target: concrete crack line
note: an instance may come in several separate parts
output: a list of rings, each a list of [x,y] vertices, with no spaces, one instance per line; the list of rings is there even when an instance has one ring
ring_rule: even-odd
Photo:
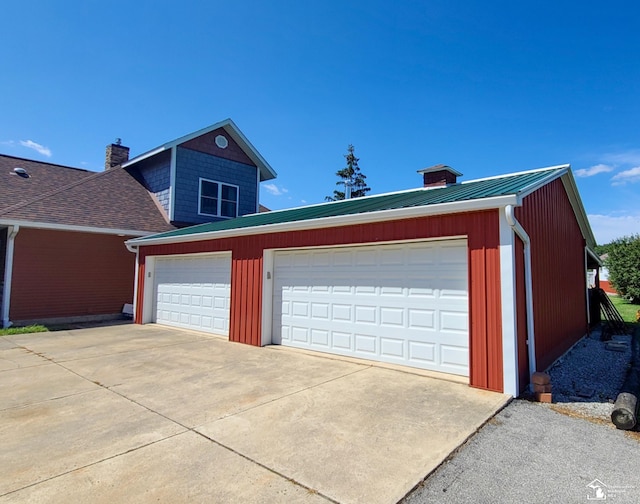
[[[185,431],[168,436],[143,446],[137,447],[132,449],[84,466],[89,467],[96,464],[137,450],[156,443],[185,433],[186,432],[191,432],[241,457],[286,480],[335,504],[339,504],[338,502],[314,489],[307,486],[229,447],[215,440],[188,426],[126,396],[117,391],[111,389],[103,384],[97,383],[57,362],[53,361],[52,362],[71,373],[104,389],[146,410],[163,418],[172,423],[185,429]],[[78,468],[65,472],[42,481],[31,484],[22,488],[27,488],[51,479],[56,478],[75,471],[82,468]],[[328,380],[322,383],[327,383],[342,377],[362,371],[362,368],[353,372]],[[8,493],[13,493],[22,489],[18,489]],[[304,390],[315,387],[311,386],[304,389]],[[292,395],[298,392],[296,392],[287,395]]]
[[[308,491],[317,495],[334,504],[340,504],[339,502],[313,488],[310,487],[266,465],[261,463],[254,459],[200,432],[193,430],[191,431],[195,433],[211,442],[260,467]]]
[[[34,402],[16,405],[0,409],[0,413],[12,410],[24,408],[45,403],[52,401],[58,400],[89,393],[95,392],[95,390],[85,390],[83,391],[71,393],[64,395],[53,397]]]
[[[228,418],[239,415],[252,410],[294,395],[322,386],[326,384],[369,369],[375,366],[367,366],[362,368],[327,380],[319,383],[314,384],[269,400],[246,408],[238,411],[218,418],[218,419],[206,422],[204,423],[209,423]],[[203,423],[198,425],[204,425]]]
[[[93,466],[101,463],[139,450],[166,440],[176,436],[184,434],[184,432],[173,434],[137,447],[132,448],[123,452],[112,455],[91,463],[78,467],[44,479],[24,486],[20,488],[1,494],[0,497],[4,497],[23,490],[58,478]]]
[[[187,431],[195,434],[216,444],[222,448],[227,450],[300,487],[319,496],[328,501],[335,504],[339,504],[339,502],[322,493],[255,460],[213,439],[196,430],[196,427],[189,427],[180,422],[165,415],[129,397],[98,382],[96,382],[65,366],[63,364],[43,355],[33,352],[84,380],[94,384],[124,399],[185,429],[184,432],[177,433],[144,445],[84,466],[89,467],[96,464],[137,450],[164,440],[183,434]],[[369,369],[374,366],[366,366],[353,371],[298,390],[236,413],[218,419],[227,418],[255,408],[326,384],[363,371]],[[75,471],[82,468],[77,468],[26,486],[22,488],[0,495],[0,497],[14,493],[18,491],[64,475]]]
[[[77,362],[85,360],[93,359],[118,355],[140,351],[144,351],[158,349],[185,344],[206,343],[206,341],[199,340],[197,341],[180,342],[174,343],[169,343],[162,345],[158,345],[141,348],[118,351],[91,356],[72,359],[62,359],[58,361],[54,360],[54,358],[46,356],[45,354],[33,350],[27,347],[17,344],[16,348],[19,348],[38,356],[48,361],[56,363],[67,362]]]

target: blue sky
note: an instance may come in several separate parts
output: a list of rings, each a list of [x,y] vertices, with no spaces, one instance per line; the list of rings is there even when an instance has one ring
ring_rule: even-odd
[[[97,170],[103,169],[105,146],[119,136],[133,156],[230,116],[278,173],[278,179],[262,186],[261,203],[276,209],[320,202],[335,189],[335,171],[343,167],[347,145],[352,143],[373,194],[416,187],[422,184],[417,169],[440,163],[449,164],[470,179],[571,162],[598,243],[640,231],[640,62],[640,7],[634,2],[556,1],[552,2],[474,1],[242,1],[36,1],[5,2],[0,40],[2,59],[0,86],[0,153]]]

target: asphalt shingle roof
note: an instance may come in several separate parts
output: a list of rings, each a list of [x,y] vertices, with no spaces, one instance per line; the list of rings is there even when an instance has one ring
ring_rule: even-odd
[[[139,240],[181,236],[277,224],[380,211],[465,201],[518,194],[565,168],[551,168],[496,177],[436,188],[423,188],[395,193],[370,196],[297,208],[248,215],[224,221],[202,224],[142,238]]]
[[[23,203],[41,195],[64,187],[93,175],[91,171],[4,155],[0,155],[0,211],[15,204]],[[14,172],[14,168],[23,168],[29,174],[29,178],[22,177]]]
[[[102,172],[93,172],[4,156],[0,156],[0,219],[29,221],[53,224],[85,226],[147,232],[161,232],[176,228],[167,222],[157,204],[147,190],[125,169],[116,168]],[[23,167],[30,174],[29,178],[23,178],[13,172],[13,167]]]

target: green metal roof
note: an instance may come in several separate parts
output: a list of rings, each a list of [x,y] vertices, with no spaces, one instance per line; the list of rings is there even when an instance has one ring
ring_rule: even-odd
[[[275,211],[247,215],[228,220],[197,225],[135,239],[134,242],[142,242],[146,240],[181,236],[294,222],[330,217],[358,214],[380,211],[473,200],[518,194],[550,177],[566,170],[565,166],[555,168],[512,174],[493,178],[477,180],[439,188],[422,188],[401,192],[378,195]]]

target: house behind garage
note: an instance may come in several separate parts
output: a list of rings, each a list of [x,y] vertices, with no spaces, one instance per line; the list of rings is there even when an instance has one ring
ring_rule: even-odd
[[[116,142],[107,146],[104,171],[96,172],[0,154],[0,318],[3,328],[15,324],[69,322],[119,317],[124,304],[133,302],[134,257],[123,244],[126,240],[199,223],[222,221],[259,211],[259,186],[261,181],[273,179],[276,173],[231,120],[227,119],[154,148],[129,160],[129,148]]]
[[[252,215],[187,228],[127,241],[130,248],[136,251],[137,272],[135,322],[153,322],[220,334],[232,341],[256,345],[278,344],[463,376],[474,387],[517,395],[528,383],[532,372],[546,368],[588,331],[587,269],[598,263],[592,251],[595,241],[568,164],[458,183],[460,173],[447,166],[439,165],[421,171],[423,187],[411,190]]]

